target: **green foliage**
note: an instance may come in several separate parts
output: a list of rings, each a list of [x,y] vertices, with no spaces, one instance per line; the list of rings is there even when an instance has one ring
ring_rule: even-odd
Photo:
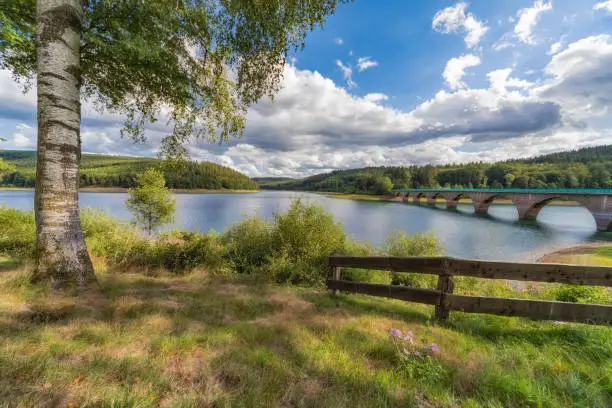
[[[343,268],[341,276],[343,280],[372,283],[387,284],[391,284],[391,274],[387,271],[379,271],[356,268]],[[353,239],[347,239],[345,242],[345,246],[343,255],[352,256],[371,256],[380,255],[381,251],[369,243],[357,241]]]
[[[169,109],[168,119],[174,132],[163,139],[162,154],[179,159],[186,155],[185,145],[194,137],[214,140],[243,135],[246,107],[265,96],[275,94],[279,86],[286,57],[290,51],[303,47],[307,33],[324,23],[326,16],[334,12],[338,0],[294,0],[281,2],[241,0],[236,1],[216,0],[202,2],[153,0],[126,0],[121,1],[93,0],[82,3],[84,14],[81,37],[81,84],[85,97],[97,102],[100,106],[127,116],[125,134],[137,140],[143,139],[144,124],[156,120],[164,107]],[[36,29],[35,0],[5,0],[0,11],[0,67],[11,70],[18,78],[31,79],[35,71],[36,60],[34,38]]]
[[[437,240],[433,234],[427,233],[419,233],[412,236],[407,236],[405,232],[400,230],[395,230],[389,235],[384,246],[384,252],[391,256],[405,257],[412,256],[439,256],[443,254],[444,248]],[[437,280],[437,276],[417,273],[394,273],[392,279],[392,284],[426,288],[430,288],[436,285]]]
[[[279,276],[279,279],[293,282],[322,283],[326,276],[327,259],[330,255],[340,253],[344,247],[345,235],[342,224],[334,220],[333,215],[327,213],[320,204],[306,204],[300,199],[293,201],[288,211],[284,213],[275,213],[273,222],[272,237],[277,246],[296,267],[300,271],[290,276]]]
[[[165,224],[173,221],[175,209],[175,201],[170,192],[166,187],[163,173],[154,169],[148,169],[142,174],[138,176],[137,181],[138,187],[133,188],[128,191],[129,197],[126,201],[126,207],[133,213],[136,223],[144,227],[150,236],[153,230]]]
[[[35,252],[35,222],[33,212],[17,210],[4,206],[0,206],[0,240],[0,253],[15,256],[21,258],[29,258],[34,256]]]
[[[451,188],[612,188],[612,145],[587,148],[574,151],[550,154],[531,159],[513,160],[492,164],[484,163],[453,164],[444,166],[378,167],[337,171],[325,174],[319,174],[300,180],[278,181],[270,182],[262,181],[261,187],[269,189],[339,192],[350,194],[388,194],[392,189],[411,188],[435,188],[441,186]],[[393,185],[388,188],[388,180]]]
[[[306,204],[300,199],[293,201],[288,211],[284,213],[275,213],[272,222],[265,222],[256,217],[246,219],[232,226],[225,235],[224,239],[228,247],[228,255],[239,273],[261,274],[279,282],[322,284],[327,274],[327,257],[336,253],[341,253],[344,247],[345,234],[342,225],[334,220],[333,216],[325,212],[321,206],[314,204]]]
[[[403,230],[395,230],[388,236],[384,246],[384,250],[388,255],[401,257],[418,256],[440,256],[444,250],[443,246],[440,244],[432,233],[419,233],[409,237]]]
[[[136,186],[137,175],[152,167],[163,171],[167,187],[177,189],[220,189],[253,190],[257,188],[257,184],[246,176],[232,169],[209,162],[183,162],[179,165],[171,166],[166,162],[158,159],[85,154],[82,157],[80,172],[80,187],[117,187],[130,188]],[[14,169],[4,174],[0,184],[18,187],[35,187],[36,151],[0,151],[0,158],[4,158],[7,164],[11,165]]]
[[[233,224],[224,235],[224,241],[227,247],[227,252],[235,270],[239,273],[244,274],[252,274],[257,272],[260,268],[266,264],[269,257],[273,254],[274,248],[272,240],[272,226],[258,216],[245,218],[243,221]]]
[[[577,303],[588,303],[599,304],[606,303],[610,296],[608,291],[605,287],[574,285],[563,285],[553,290],[554,299],[559,301]]]

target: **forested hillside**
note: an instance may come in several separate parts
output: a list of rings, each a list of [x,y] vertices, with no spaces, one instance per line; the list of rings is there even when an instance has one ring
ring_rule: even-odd
[[[612,188],[612,145],[601,146],[539,156],[534,158],[507,161],[495,163],[479,163],[457,164],[441,166],[379,167],[336,171],[289,182],[260,183],[262,188],[275,189],[378,194],[385,194],[396,188],[458,187],[467,188]]]
[[[80,183],[80,187],[122,187],[127,188],[135,186],[136,175],[151,167],[160,168],[164,173],[168,187],[172,188],[193,189],[230,189],[253,190],[258,188],[257,183],[241,173],[229,168],[208,162],[188,162],[174,168],[169,166],[164,166],[160,159],[102,155],[84,154],[82,157]],[[35,181],[36,151],[0,151],[0,156],[5,162],[14,166],[16,171],[4,174],[0,183],[5,186],[26,187],[34,187]]]

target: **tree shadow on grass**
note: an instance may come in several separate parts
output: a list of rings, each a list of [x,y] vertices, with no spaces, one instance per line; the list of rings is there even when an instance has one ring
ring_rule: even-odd
[[[409,308],[406,302],[388,299],[383,299],[371,296],[364,295],[344,294],[340,293],[335,295],[328,291],[311,291],[313,292],[300,293],[299,296],[308,301],[314,303],[319,311],[337,311],[354,316],[368,314],[400,319],[421,323],[430,321],[434,309],[423,305],[411,304]]]
[[[3,324],[0,333],[10,347],[0,353],[0,368],[4,374],[0,386],[0,404],[28,400],[32,405],[61,404],[65,402],[109,404],[151,406],[170,401],[189,404],[229,406],[239,405],[264,406],[266,401],[274,405],[320,406],[321,402],[358,401],[353,395],[362,395],[375,388],[384,401],[394,401],[393,406],[401,405],[405,398],[395,396],[375,379],[351,378],[336,373],[333,368],[317,368],[304,352],[296,348],[295,340],[304,335],[316,342],[319,336],[330,336],[330,331],[323,331],[314,323],[308,324],[316,310],[292,294],[288,289],[271,286],[163,280],[133,277],[105,276],[100,280],[110,300],[103,310],[96,311],[73,308],[40,312],[0,311]],[[367,334],[351,332],[348,336],[354,344],[342,341],[343,336],[334,339],[335,348],[349,349],[358,343],[365,351],[370,340]],[[342,397],[330,392],[330,388],[342,390]],[[374,349],[372,356],[385,353]]]
[[[8,347],[0,352],[0,404],[25,398],[34,405],[45,401],[71,398],[78,403],[97,401],[98,405],[143,406],[167,405],[220,406],[402,406],[421,404],[418,394],[430,392],[435,386],[402,377],[396,368],[396,351],[386,334],[375,326],[363,327],[362,323],[385,325],[387,319],[401,319],[420,325],[430,323],[431,307],[361,295],[332,295],[323,290],[279,287],[275,285],[214,282],[185,278],[148,278],[136,275],[103,275],[101,282],[110,302],[100,311],[74,309],[56,315],[54,319],[26,317],[18,311],[0,311],[0,334]],[[533,323],[525,320],[453,313],[451,320],[442,327],[494,344],[498,343],[529,342],[539,347],[553,342],[582,350],[586,356],[599,352],[600,358],[608,358],[609,348],[600,350],[604,332]],[[464,396],[474,396],[472,389],[463,391]],[[45,380],[53,386],[45,388]]]

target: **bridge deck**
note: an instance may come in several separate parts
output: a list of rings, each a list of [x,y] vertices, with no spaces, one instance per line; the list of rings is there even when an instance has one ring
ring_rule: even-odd
[[[412,189],[394,189],[392,193],[431,192],[471,192],[494,193],[498,194],[509,193],[532,194],[555,194],[594,195],[612,195],[612,189],[528,189],[510,188],[502,189],[462,188],[414,188]]]

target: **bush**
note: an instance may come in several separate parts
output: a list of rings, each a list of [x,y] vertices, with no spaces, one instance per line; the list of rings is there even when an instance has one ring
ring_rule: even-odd
[[[284,213],[275,213],[273,221],[272,238],[277,254],[282,253],[286,259],[296,265],[293,274],[284,281],[295,283],[303,283],[316,284],[323,283],[327,275],[328,256],[340,253],[344,250],[345,235],[342,223],[335,221],[332,214],[326,213],[322,205],[314,204],[306,204],[300,199],[293,201],[288,211]]]
[[[20,258],[26,258],[35,256],[36,237],[35,222],[33,211],[23,211],[1,206],[0,209],[0,224],[3,228],[0,228],[0,253]]]
[[[605,304],[610,302],[610,296],[608,291],[605,287],[574,285],[563,285],[553,291],[555,300],[566,302],[579,303],[584,303]]]
[[[83,229],[91,255],[103,257],[112,265],[123,267],[163,268],[174,273],[186,271],[202,266],[213,269],[219,269],[224,267],[224,248],[215,232],[204,234],[197,232],[191,232],[174,230],[160,234],[156,239],[147,239],[143,237],[138,229],[125,222],[119,221],[100,211],[91,209],[84,209],[81,216]]]
[[[341,276],[343,280],[372,283],[385,284],[391,284],[391,276],[389,272],[356,268],[343,268]],[[351,239],[347,239],[345,243],[345,248],[343,254],[349,256],[373,256],[380,255],[380,251],[372,245],[368,243],[358,241]]]
[[[256,216],[254,217],[249,217],[231,226],[229,230],[224,234],[223,241],[226,246],[226,256],[236,272],[244,274],[252,274],[259,270],[268,260],[274,253],[274,247],[272,241],[271,225],[265,222],[260,218]]]
[[[419,233],[408,237],[404,231],[396,230],[389,235],[383,248],[386,253],[391,256],[405,257],[414,256],[440,256],[444,251],[443,247],[438,241],[433,234],[427,233]],[[402,285],[414,287],[429,288],[435,286],[437,281],[437,276],[424,274],[412,273],[394,273],[392,279],[392,284],[397,285]]]
[[[227,256],[237,273],[258,274],[279,282],[318,284],[324,283],[327,273],[327,258],[333,254],[341,253],[344,248],[345,235],[342,225],[334,220],[333,216],[325,212],[321,206],[314,204],[306,204],[300,199],[293,201],[288,211],[284,213],[275,213],[271,222],[262,221],[259,217],[250,217],[233,225],[225,234],[223,240],[227,248]]]

